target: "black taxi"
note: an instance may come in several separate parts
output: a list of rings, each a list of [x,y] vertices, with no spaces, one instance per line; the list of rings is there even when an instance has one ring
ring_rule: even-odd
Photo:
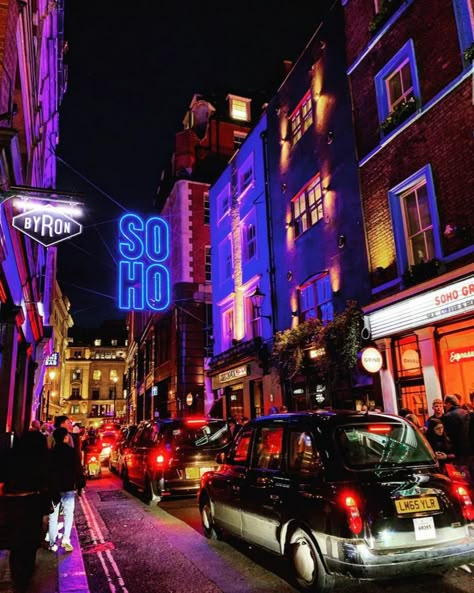
[[[462,481],[454,481],[441,472],[433,452],[422,434],[408,421],[395,415],[341,411],[313,411],[273,415],[252,420],[241,428],[228,452],[219,456],[220,468],[202,476],[198,499],[204,533],[209,538],[232,535],[290,560],[295,581],[303,590],[322,591],[332,590],[336,576],[375,580],[441,570],[474,561],[474,512],[469,485]]]

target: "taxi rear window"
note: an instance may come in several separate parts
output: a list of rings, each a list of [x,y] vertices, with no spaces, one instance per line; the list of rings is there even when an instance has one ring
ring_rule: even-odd
[[[185,423],[173,424],[167,427],[165,438],[174,448],[189,449],[206,449],[221,448],[230,442],[231,436],[226,421],[216,420],[200,425],[189,425]]]
[[[422,437],[413,426],[403,423],[369,423],[338,427],[336,434],[336,442],[347,466],[357,468],[364,468],[433,463],[433,458]]]

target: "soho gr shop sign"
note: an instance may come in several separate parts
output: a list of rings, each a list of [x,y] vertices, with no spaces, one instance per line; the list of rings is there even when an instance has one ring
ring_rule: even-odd
[[[371,339],[377,339],[422,326],[451,318],[457,315],[474,311],[474,275],[470,277],[420,295],[406,299],[400,302],[385,307],[379,310],[371,312],[366,315],[366,327],[368,319],[370,330]]]

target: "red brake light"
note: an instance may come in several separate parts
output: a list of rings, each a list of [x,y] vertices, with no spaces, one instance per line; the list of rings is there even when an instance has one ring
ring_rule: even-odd
[[[89,458],[89,462],[97,462],[97,460],[96,456],[92,456]]]
[[[190,418],[186,420],[186,424],[191,425],[203,425],[207,423],[207,420],[204,418]]]
[[[386,434],[387,433],[391,432],[392,428],[390,425],[372,425],[368,427],[368,431],[372,433]]]
[[[348,521],[349,527],[354,534],[355,535],[359,535],[362,530],[362,519],[360,514],[356,497],[351,493],[345,493],[342,497],[343,505],[347,514]]]
[[[463,516],[469,521],[474,520],[474,507],[468,491],[466,487],[459,484],[455,486],[455,492],[461,504]]]
[[[170,458],[167,452],[162,450],[159,450],[155,455],[154,461],[157,467],[159,468],[163,468],[170,460]]]

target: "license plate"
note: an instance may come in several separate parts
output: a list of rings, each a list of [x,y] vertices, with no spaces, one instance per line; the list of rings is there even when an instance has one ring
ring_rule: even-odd
[[[199,467],[188,467],[186,468],[185,469],[185,475],[186,479],[199,479],[200,477]]]
[[[96,463],[89,463],[88,468],[88,470],[90,474],[95,474],[99,472],[100,466]]]
[[[200,470],[200,474],[201,476],[205,473],[209,471],[213,471],[214,468],[210,467],[201,467]]]
[[[437,497],[433,496],[425,496],[427,497],[415,498],[404,498],[395,500],[396,511],[400,514],[405,514],[414,513],[435,511],[440,509],[439,503]]]

